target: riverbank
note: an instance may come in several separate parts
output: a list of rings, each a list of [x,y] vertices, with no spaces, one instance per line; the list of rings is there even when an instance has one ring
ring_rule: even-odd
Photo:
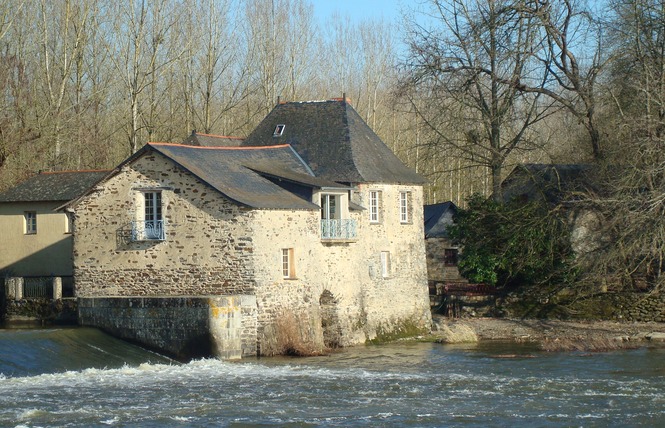
[[[651,322],[638,322],[624,323],[608,321],[576,321],[486,318],[474,318],[452,319],[435,315],[433,322],[433,336],[438,343],[454,343],[493,340],[515,341],[520,343],[529,342],[538,344],[545,351],[604,351],[616,349],[626,349],[647,346],[665,347],[665,323]]]

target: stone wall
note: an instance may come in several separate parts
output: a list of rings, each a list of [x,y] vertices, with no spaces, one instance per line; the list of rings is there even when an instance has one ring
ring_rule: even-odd
[[[76,207],[74,257],[75,284],[77,297],[102,296],[212,295],[233,294],[251,294],[254,290],[251,221],[252,213],[220,197],[218,193],[158,154],[140,158],[97,189],[93,197],[86,198]],[[166,224],[166,241],[131,241],[131,222],[137,218],[137,194],[144,188],[158,188],[162,191],[163,214]]]
[[[21,323],[45,325],[46,324],[76,324],[77,320],[77,303],[76,299],[68,299],[55,300],[49,299],[32,299],[4,300],[4,306],[2,309],[2,320],[11,324],[23,324]]]
[[[225,359],[233,359],[256,354],[256,302],[254,296],[212,296],[214,297],[87,298],[79,298],[79,324],[97,327],[115,336],[184,360],[200,357],[216,356]]]
[[[571,309],[589,318],[593,318],[632,322],[665,322],[665,294],[661,293],[621,293],[617,294],[607,293],[597,295],[591,298],[581,299],[571,305]]]
[[[12,324],[75,324],[77,320],[77,300],[72,298],[63,298],[62,291],[62,277],[46,278],[38,278],[38,292],[28,291],[27,296],[24,289],[26,279],[21,277],[0,278],[0,320]]]
[[[438,281],[442,282],[451,281],[464,281],[464,278],[460,274],[457,266],[446,266],[444,262],[445,249],[458,249],[458,247],[453,245],[448,238],[428,238],[426,241],[427,267],[428,277],[430,281]]]
[[[429,330],[431,323],[427,282],[426,257],[424,235],[422,186],[365,184],[358,187],[360,197],[356,202],[362,206],[368,207],[369,191],[379,189],[382,193],[381,220],[378,224],[369,223],[367,219],[369,214],[366,210],[361,213],[362,221],[358,232],[363,244],[357,248],[358,256],[365,255],[367,261],[364,268],[358,267],[359,271],[368,271],[369,280],[362,296],[368,323],[369,338],[373,340],[372,333],[376,333],[379,337],[384,334],[391,335],[412,327]],[[410,192],[410,214],[408,223],[400,223],[399,200],[400,192]],[[380,254],[383,250],[390,253],[390,268],[388,277],[382,277]]]
[[[267,211],[256,211],[254,229],[262,231],[254,235],[256,289],[260,324],[269,326],[286,309],[309,324],[322,324],[320,306],[322,296],[329,296],[325,311],[335,324],[331,328],[339,333],[339,345],[346,346],[361,343],[385,333],[390,334],[414,327],[426,332],[431,326],[426,273],[422,215],[422,192],[420,186],[409,186],[365,184],[355,188],[353,202],[366,207],[370,190],[380,190],[382,199],[379,223],[370,224],[368,210],[349,211],[349,217],[357,222],[357,239],[343,242],[323,242],[320,236],[320,217],[318,212],[289,212],[285,220],[277,220],[278,213]],[[283,248],[294,248],[296,271],[296,278],[284,279],[281,273],[281,252]],[[411,192],[411,222],[401,224],[399,215],[399,191]],[[382,277],[381,252],[390,252],[390,271],[388,277]],[[322,340],[321,328],[317,331],[312,330],[312,340]],[[313,202],[318,203],[316,193]]]

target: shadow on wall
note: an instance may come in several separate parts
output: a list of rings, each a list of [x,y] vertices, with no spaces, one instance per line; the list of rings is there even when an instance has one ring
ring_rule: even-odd
[[[59,241],[33,253],[5,266],[0,266],[0,272],[10,272],[11,276],[24,277],[34,277],[38,276],[47,277],[57,276],[62,277],[69,277],[73,275],[72,242],[72,236],[68,235]]]

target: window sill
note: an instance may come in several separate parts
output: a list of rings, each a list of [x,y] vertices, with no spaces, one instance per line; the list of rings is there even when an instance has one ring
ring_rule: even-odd
[[[325,244],[341,244],[354,243],[358,242],[358,238],[323,238],[322,237],[321,242]]]
[[[143,243],[144,242],[150,242],[150,243],[154,242],[158,243],[159,242],[164,242],[166,241],[165,237],[164,239],[160,239],[142,238],[133,238],[135,239],[131,239],[131,242]]]

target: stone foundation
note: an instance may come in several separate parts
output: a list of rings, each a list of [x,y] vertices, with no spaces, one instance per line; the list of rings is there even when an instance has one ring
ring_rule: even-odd
[[[67,298],[55,300],[47,299],[32,299],[6,300],[3,309],[3,321],[10,324],[34,324],[38,325],[51,324],[76,324],[77,320],[77,303],[76,299]]]
[[[256,355],[256,319],[257,317],[255,296],[243,295],[229,296],[125,298],[121,297],[79,298],[79,321],[81,325],[97,327],[115,336],[175,357],[181,360],[213,356],[224,359],[236,359],[246,356]]]

